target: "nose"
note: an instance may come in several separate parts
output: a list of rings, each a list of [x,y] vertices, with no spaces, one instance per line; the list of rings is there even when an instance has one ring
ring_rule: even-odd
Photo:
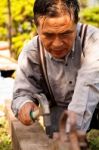
[[[54,49],[55,47],[57,49],[61,47],[62,45],[63,47],[63,43],[61,39],[59,38],[61,37],[56,36],[53,41],[53,45],[52,43]]]

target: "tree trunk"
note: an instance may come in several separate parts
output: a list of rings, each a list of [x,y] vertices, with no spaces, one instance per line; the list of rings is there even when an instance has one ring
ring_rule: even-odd
[[[11,1],[9,0],[7,0],[8,4],[8,19],[9,17],[8,29],[9,43],[9,48],[11,56],[12,56],[12,25],[11,12]]]

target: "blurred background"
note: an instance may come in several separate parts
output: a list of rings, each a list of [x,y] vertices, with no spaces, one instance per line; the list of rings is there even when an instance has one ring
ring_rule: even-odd
[[[20,53],[24,44],[26,44],[35,34],[36,36],[36,28],[34,24],[33,17],[33,9],[34,1],[36,0],[1,0],[0,3],[0,150],[12,150],[10,134],[9,136],[8,131],[8,127],[7,122],[4,116],[5,116],[5,110],[4,112],[5,106],[5,101],[8,100],[12,101],[12,94],[14,81],[16,68],[17,66],[17,60]],[[80,22],[81,22],[93,25],[99,28],[99,0],[79,0],[81,10],[79,15],[80,17]],[[93,129],[92,133],[88,134],[89,143],[90,143],[91,150],[99,150],[99,131],[94,131]]]
[[[24,0],[24,2],[21,0],[2,0],[2,2],[0,2],[0,41],[9,41],[10,43],[10,52],[11,56],[15,58],[17,60],[18,57],[24,43],[25,43],[34,36],[36,31],[35,28],[33,21],[33,11],[32,13],[33,8],[34,0]],[[80,17],[80,21],[83,22],[94,25],[98,27],[99,27],[99,0],[79,0],[79,1],[81,8]]]

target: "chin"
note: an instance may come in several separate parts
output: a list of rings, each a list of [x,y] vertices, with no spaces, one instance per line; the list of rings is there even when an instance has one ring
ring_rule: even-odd
[[[65,57],[66,55],[67,54],[63,55],[54,55],[52,56],[58,59],[61,59]]]

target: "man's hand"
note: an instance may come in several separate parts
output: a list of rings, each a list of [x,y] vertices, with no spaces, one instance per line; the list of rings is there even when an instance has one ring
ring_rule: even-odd
[[[35,110],[38,109],[38,108],[35,103],[28,102],[24,104],[20,109],[18,113],[18,119],[25,125],[30,125],[34,122],[33,121],[30,116],[30,112]]]

